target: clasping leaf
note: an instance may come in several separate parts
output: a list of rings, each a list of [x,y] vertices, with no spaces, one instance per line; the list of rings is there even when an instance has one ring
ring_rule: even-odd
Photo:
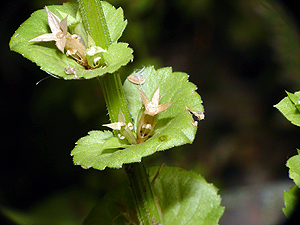
[[[144,104],[139,91],[141,89],[146,96],[153,96],[159,85],[160,89],[160,95],[159,104],[174,102],[171,106],[164,111],[157,114],[155,127],[151,137],[144,142],[139,144],[126,144],[122,145],[116,142],[110,144],[114,147],[109,148],[107,140],[114,135],[109,131],[93,131],[87,136],[79,140],[72,152],[74,163],[87,168],[91,167],[102,170],[107,167],[114,168],[119,168],[126,163],[140,162],[142,158],[152,154],[156,152],[193,142],[197,128],[197,124],[191,115],[191,111],[203,114],[202,99],[196,91],[196,86],[188,81],[188,74],[177,72],[173,72],[170,67],[156,70],[151,66],[144,69],[141,75],[145,78],[145,82],[141,85],[135,84],[128,80],[126,80],[123,86],[133,120],[133,131],[136,131],[139,118],[140,111]],[[116,138],[109,141],[114,141],[119,140]],[[105,149],[103,148],[105,142]]]
[[[11,49],[21,54],[25,57],[34,62],[43,70],[56,77],[68,80],[73,79],[81,79],[79,78],[89,79],[109,73],[113,73],[133,59],[132,50],[126,43],[117,42],[126,26],[127,22],[123,17],[122,8],[116,9],[108,3],[102,2],[103,9],[109,32],[112,42],[101,56],[101,63],[103,60],[103,65],[99,65],[99,56],[96,60],[92,59],[93,66],[97,68],[91,68],[86,62],[85,55],[81,55],[85,47],[88,48],[88,36],[84,30],[80,15],[78,15],[78,4],[74,3],[66,3],[62,5],[58,5],[48,6],[47,8],[53,15],[54,20],[49,21],[57,22],[49,27],[46,9],[39,10],[33,13],[17,30],[12,37],[9,44]],[[61,31],[66,32],[65,27],[66,20],[69,32],[76,32],[71,34],[82,38],[86,45],[80,53],[80,57],[77,57],[79,51],[73,48],[68,51],[68,55],[63,53],[65,37],[59,39],[55,37],[57,32]],[[48,42],[40,42],[44,40],[36,37],[48,37]],[[66,68],[69,68],[76,73],[66,73]],[[49,34],[55,42],[56,40],[57,48],[54,42],[49,40]],[[55,33],[50,33],[53,29],[55,24],[60,27],[55,27]],[[79,59],[80,63],[76,63]]]

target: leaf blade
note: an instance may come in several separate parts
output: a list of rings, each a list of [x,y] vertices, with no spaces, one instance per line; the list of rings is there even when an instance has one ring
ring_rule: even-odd
[[[275,107],[293,124],[299,126],[300,126],[300,112],[298,109],[298,105],[294,103],[297,103],[297,98],[299,101],[300,97],[300,93],[299,91],[292,94],[293,93],[288,93],[288,96],[282,99],[279,103],[274,106]]]
[[[116,41],[125,28],[127,23],[120,15],[123,15],[121,8],[116,9],[111,5],[107,3],[103,3],[105,6],[105,11],[110,12],[108,21],[113,21],[113,15],[117,18],[115,23],[110,22],[111,29],[115,42],[109,45],[106,53],[103,57],[107,65],[103,67],[91,70],[88,70],[79,64],[74,59],[59,51],[55,45],[55,41],[45,42],[28,42],[38,36],[51,32],[48,23],[46,11],[45,9],[39,10],[35,12],[19,27],[11,38],[9,45],[11,50],[19,53],[33,62],[43,70],[57,78],[61,78],[66,80],[81,79],[91,79],[108,73],[112,73],[116,71],[121,67],[129,63],[133,58],[133,50],[129,48],[127,43],[117,43]],[[47,6],[49,10],[61,18],[66,15],[70,15],[68,20],[69,24],[68,25],[74,26],[74,23],[80,23],[71,29],[74,30],[79,27],[81,34],[84,32],[78,14],[78,4],[74,3],[65,3],[62,5]],[[68,74],[66,73],[66,68],[71,68],[76,73]],[[119,26],[115,24],[121,24]]]
[[[203,177],[191,171],[186,171],[180,168],[164,166],[158,176],[154,183],[154,192],[158,200],[163,218],[163,225],[173,225],[186,224],[191,225],[195,224],[204,225],[208,224],[213,225],[217,224],[225,209],[221,205],[221,198],[217,193],[217,189],[211,184],[207,183]],[[137,220],[135,208],[128,180],[126,181],[110,192],[102,199],[98,203],[90,213],[83,223],[85,225],[105,224],[108,225],[119,225],[131,222],[135,224],[140,224]],[[152,180],[155,176],[159,168],[160,167],[151,167],[149,170],[149,179]]]
[[[289,218],[294,211],[297,205],[299,197],[299,187],[297,185],[293,185],[295,186],[291,187],[289,191],[284,191],[284,199],[285,207],[282,209],[286,217]]]
[[[102,4],[102,6],[109,32],[110,36],[112,42],[117,42],[118,40],[121,36],[127,25],[127,20],[124,20],[124,17],[122,8],[117,8],[117,9],[105,1],[104,1],[100,3]]]
[[[80,147],[82,153],[78,154],[78,144],[71,154],[73,155],[75,164],[79,164],[87,168],[91,167],[102,170],[107,167],[114,168],[120,168],[124,164],[136,162],[140,162],[143,157],[153,154],[158,151],[162,151],[177,146],[193,142],[197,128],[194,123],[195,122],[186,107],[194,111],[203,112],[203,109],[201,97],[196,92],[196,86],[188,81],[188,75],[184,73],[173,73],[171,68],[164,68],[157,70],[152,67],[148,67],[143,70],[141,75],[146,79],[145,83],[140,87],[150,99],[160,84],[160,87],[162,96],[160,100],[160,104],[168,102],[174,102],[167,110],[157,115],[156,125],[152,137],[142,143],[135,145],[131,145],[125,149],[103,152],[103,143],[98,147],[97,160],[94,160],[97,149],[92,149],[87,144],[86,151],[83,143]],[[139,112],[143,104],[138,90],[137,89],[138,85],[131,83],[129,80],[124,82],[124,90],[133,119],[135,128],[136,128]],[[98,138],[101,139],[100,132]],[[93,131],[95,135],[97,131]],[[88,160],[89,156],[92,159]],[[91,155],[89,151],[93,153]]]

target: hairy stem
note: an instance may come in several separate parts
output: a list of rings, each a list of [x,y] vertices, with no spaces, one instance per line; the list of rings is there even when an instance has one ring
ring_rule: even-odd
[[[98,77],[98,80],[102,89],[106,103],[106,104],[111,122],[118,122],[118,117],[120,109],[125,117],[126,123],[131,122],[131,118],[128,107],[123,90],[121,81],[120,77],[118,73],[114,73],[112,74],[107,74],[104,76]]]
[[[139,163],[135,163],[125,166],[125,170],[127,174],[130,183],[138,216],[143,225],[152,225],[158,223],[162,224],[158,207],[145,168],[143,162]],[[105,19],[104,14],[100,0],[78,0],[79,8],[85,28],[95,41],[96,45],[106,49],[111,42],[107,25]],[[125,98],[121,81],[119,74],[117,72],[113,74],[107,74],[98,78],[101,87],[104,94],[105,99],[111,122],[117,122],[118,120],[119,111],[121,110],[124,115],[126,122],[131,122],[131,118],[127,103]]]
[[[86,31],[91,35],[95,42],[96,46],[99,46],[103,48],[103,49],[107,49],[108,46],[111,42],[111,40],[108,29],[104,14],[102,7],[101,1],[97,0],[78,0],[79,6],[79,10],[81,14]]]
[[[125,170],[128,176],[130,184],[133,194],[137,212],[140,221],[143,225],[147,225],[158,224],[156,223],[162,224],[161,214],[154,194],[143,162],[139,163],[136,163],[125,165]]]

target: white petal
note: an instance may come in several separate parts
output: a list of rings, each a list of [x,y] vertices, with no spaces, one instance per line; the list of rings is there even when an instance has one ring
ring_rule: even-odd
[[[51,33],[46,33],[48,34],[43,34],[30,40],[29,42],[36,41],[56,41],[56,37]]]
[[[64,49],[66,42],[66,38],[60,38],[62,39],[58,39],[56,42],[56,45],[59,50],[64,53]]]
[[[64,35],[66,35],[67,31],[67,20],[68,14],[60,23],[60,28]]]
[[[140,91],[141,98],[145,107],[147,107],[150,102],[150,101],[147,97],[142,90],[138,89],[139,93]]]
[[[121,130],[122,126],[125,126],[126,124],[122,122],[116,122],[114,123],[108,124],[104,124],[101,126],[105,126],[115,130]]]
[[[53,13],[45,6],[47,13],[48,23],[52,32],[52,33],[56,34],[56,33],[61,31],[60,24],[61,21],[58,16],[57,16]]]
[[[154,94],[152,98],[152,101],[150,102],[152,102],[157,105],[158,105],[160,96],[160,86],[158,86],[158,87]]]

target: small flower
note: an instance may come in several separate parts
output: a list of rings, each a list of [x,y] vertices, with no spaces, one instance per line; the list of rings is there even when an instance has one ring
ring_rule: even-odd
[[[86,49],[85,52],[87,59],[88,64],[93,68],[95,68],[101,66],[102,53],[105,52],[107,53],[107,51],[98,46],[91,46],[91,47]]]
[[[160,86],[158,86],[158,87],[154,94],[151,101],[147,98],[143,91],[139,90],[145,109],[143,113],[139,119],[137,129],[137,142],[138,144],[144,142],[147,138],[151,137],[152,134],[154,130],[156,122],[156,115],[159,113],[164,111],[170,107],[174,102],[165,103],[159,105],[160,95]]]
[[[61,20],[45,6],[47,13],[48,23],[50,27],[52,33],[43,34],[29,41],[56,41],[56,45],[59,50],[64,53],[65,43],[66,45],[67,25],[67,16],[62,20]]]
[[[136,138],[132,131],[133,129],[133,124],[130,122],[127,123],[129,124],[126,124],[124,115],[120,109],[118,117],[118,122],[116,122],[108,124],[104,124],[102,125],[110,128],[112,128],[111,129],[120,131],[119,135],[117,136],[121,139],[127,138],[125,139],[131,144],[136,144]]]
[[[86,48],[85,45],[82,44],[80,40],[80,37],[77,35],[76,34],[72,35],[69,33],[67,33],[66,37],[66,41],[65,48],[67,51],[66,53],[67,55],[72,57],[78,61],[76,62],[83,66],[88,67],[89,67],[85,53]]]
[[[140,93],[145,109],[144,113],[149,115],[152,116],[156,115],[159,113],[164,111],[170,107],[174,102],[165,103],[160,105],[157,103],[159,103],[160,95],[160,87],[159,85],[153,96],[151,101],[148,99],[142,90],[138,89]]]
[[[85,54],[86,47],[80,42],[80,38],[77,34],[72,35],[68,32],[66,31],[68,30],[67,25],[67,16],[62,20],[61,20],[45,6],[47,13],[48,23],[52,33],[43,34],[35,38],[30,40],[29,42],[36,41],[55,41],[56,43],[57,48],[63,53],[65,48],[67,51],[67,55],[72,57],[77,60],[78,63],[86,67],[89,67],[87,61]]]
[[[110,128],[114,130],[121,130],[122,127],[126,126],[126,123],[122,122],[116,122],[108,124],[104,124],[101,126],[105,126]]]

